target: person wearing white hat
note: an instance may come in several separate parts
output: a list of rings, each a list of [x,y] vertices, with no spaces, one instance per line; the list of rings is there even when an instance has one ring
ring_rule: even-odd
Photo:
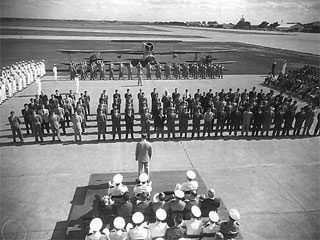
[[[52,71],[53,71],[54,80],[57,81],[58,79],[58,75],[57,64],[54,64]]]
[[[151,180],[149,183],[149,176],[145,173],[141,173],[139,176],[139,181],[140,183],[134,187],[134,192],[136,196],[140,196],[138,195],[143,194],[145,193],[148,196],[150,196],[152,189],[152,184]]]
[[[187,220],[191,219],[191,210],[193,206],[199,206],[199,203],[200,201],[196,190],[192,190],[191,192],[190,190],[190,193],[188,201],[186,201],[186,205],[184,211],[184,219]]]
[[[197,190],[198,188],[198,182],[195,180],[194,180],[196,177],[196,173],[194,171],[190,170],[188,170],[187,173],[187,181],[181,184],[177,184],[175,189],[177,190],[178,189],[182,190],[185,194],[185,199],[189,199],[190,193],[193,190]]]
[[[127,239],[128,233],[125,229],[125,220],[121,217],[117,217],[114,219],[113,226],[114,224],[114,229],[110,231],[109,235],[109,239],[112,240],[123,240]]]
[[[102,220],[99,218],[95,218],[93,219],[92,219],[89,226],[90,228],[88,235],[85,238],[85,240],[99,240],[102,234],[101,235],[100,229],[102,228],[103,224]]]
[[[183,200],[184,196],[184,192],[180,190],[175,190],[174,193],[175,198],[169,202],[169,210],[171,213],[171,219],[169,220],[173,220],[174,219],[176,215],[180,214],[183,215],[183,212],[185,208],[186,204]]]
[[[239,233],[240,223],[238,222],[240,218],[240,213],[235,209],[230,209],[229,214],[229,220],[227,221],[222,222],[220,225],[220,231],[224,236],[227,239],[231,238],[235,238],[238,234]]]
[[[165,236],[166,231],[168,228],[168,226],[166,222],[165,221],[167,217],[167,214],[165,210],[160,208],[156,212],[156,222],[149,225],[149,231],[150,229],[152,239],[160,238],[164,238]]]
[[[137,212],[133,214],[132,219],[133,223],[137,226],[134,228],[129,230],[128,235],[128,239],[131,240],[150,239],[151,234],[149,229],[146,228],[143,223],[144,221],[144,216],[141,212]]]
[[[122,198],[126,192],[129,192],[128,187],[122,184],[123,178],[124,177],[120,174],[116,174],[113,178],[113,182],[111,183],[110,181],[109,184],[108,194],[112,199],[112,200],[116,201]]]
[[[199,207],[198,206],[194,206],[191,208],[192,218],[189,220],[187,220],[182,223],[183,224],[181,225],[186,227],[186,239],[200,239],[202,232],[202,222],[200,216],[201,218],[201,211]]]
[[[220,231],[219,221],[219,216],[217,212],[213,211],[212,211],[210,212],[209,213],[209,221],[203,225],[202,238],[200,239],[204,240],[208,240],[213,239],[218,231]]]
[[[77,75],[76,73],[74,79],[76,87],[76,92],[75,90],[76,94],[79,94],[79,85],[80,85],[78,73]]]

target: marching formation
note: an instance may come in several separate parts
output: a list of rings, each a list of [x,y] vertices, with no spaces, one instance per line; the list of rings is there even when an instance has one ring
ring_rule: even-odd
[[[239,225],[240,213],[235,209],[230,209],[229,214],[229,220],[225,221],[221,221],[219,215],[220,199],[215,197],[215,189],[209,189],[206,196],[203,194],[198,194],[198,183],[196,180],[196,173],[191,170],[187,171],[186,182],[181,184],[177,183],[175,189],[167,191],[155,193],[152,198],[152,183],[146,173],[141,173],[139,177],[139,182],[133,189],[133,193],[130,193],[127,186],[123,184],[123,176],[120,174],[116,174],[108,185],[107,195],[101,198],[99,206],[99,216],[92,219],[90,223],[90,229],[85,239],[107,239],[111,240],[118,239],[128,239],[132,240],[145,239],[217,239],[234,239],[239,233],[240,223]]]
[[[57,89],[50,98],[42,92],[25,104],[22,112],[27,134],[30,134],[29,127],[34,134],[36,142],[43,141],[44,132],[52,133],[52,142],[57,138],[61,142],[60,127],[65,135],[66,129],[72,126],[74,132],[75,140],[82,140],[82,135],[86,130],[88,119],[95,116],[98,130],[97,140],[106,140],[107,122],[111,121],[111,135],[113,140],[122,138],[122,126],[125,125],[125,140],[130,136],[133,140],[135,132],[146,134],[149,140],[154,133],[156,138],[163,139],[166,133],[168,138],[185,137],[210,137],[212,133],[216,136],[234,135],[249,136],[290,136],[311,135],[310,130],[315,120],[315,106],[307,105],[298,110],[297,102],[281,93],[276,95],[272,89],[267,94],[261,89],[258,93],[255,87],[250,91],[244,89],[243,91],[230,89],[226,93],[223,88],[219,93],[210,89],[206,92],[201,92],[199,88],[193,95],[186,89],[181,93],[176,87],[171,94],[166,89],[162,95],[155,88],[150,94],[151,102],[141,88],[135,100],[129,88],[122,97],[117,88],[110,100],[104,89],[99,97],[99,105],[93,115],[90,103],[91,98],[86,90],[77,97],[71,90],[62,96]],[[20,124],[8,117],[13,133],[13,139],[15,143],[15,132],[19,132]],[[320,114],[317,114],[317,122],[313,134],[319,136],[319,122]],[[138,102],[138,109],[134,109],[134,101]],[[139,125],[138,131],[134,126]],[[191,136],[187,133],[191,131]]]
[[[27,62],[23,61],[17,62],[11,66],[3,67],[1,72],[0,81],[0,105],[6,100],[14,96],[16,93],[21,91],[29,85],[35,81],[38,86],[38,93],[40,96],[41,88],[41,83],[40,79],[46,74],[44,60],[37,62],[33,60]]]

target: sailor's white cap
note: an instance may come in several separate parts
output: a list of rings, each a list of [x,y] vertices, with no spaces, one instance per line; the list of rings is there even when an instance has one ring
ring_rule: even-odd
[[[167,214],[165,210],[160,208],[156,211],[156,218],[160,220],[161,221],[165,220],[167,218]]]
[[[192,180],[196,178],[196,175],[194,171],[190,170],[188,171],[187,172],[187,177]]]
[[[114,223],[113,223],[115,228],[118,229],[123,229],[125,226],[125,220],[121,217],[117,217],[114,219]]]
[[[197,206],[192,206],[191,211],[191,212],[194,217],[199,218],[201,215],[201,211],[199,207]]]
[[[141,173],[139,177],[139,181],[143,182],[147,182],[149,180],[149,176],[145,173]]]
[[[214,211],[210,211],[209,214],[209,219],[213,222],[218,222],[219,221],[219,217],[218,213]]]
[[[138,224],[142,223],[144,220],[144,216],[141,212],[137,212],[133,214],[132,219],[133,223]]]
[[[184,196],[185,195],[183,191],[181,190],[175,190],[174,193],[175,197],[182,199]]]
[[[122,183],[123,179],[123,176],[120,174],[116,174],[113,178],[113,182],[116,184],[118,184]]]
[[[238,221],[240,219],[240,215],[239,211],[233,208],[231,210],[230,208],[229,214],[230,218],[232,218],[234,220]]]
[[[91,220],[90,225],[90,230],[94,231],[98,231],[102,228],[103,224],[102,220],[99,218],[95,218]]]

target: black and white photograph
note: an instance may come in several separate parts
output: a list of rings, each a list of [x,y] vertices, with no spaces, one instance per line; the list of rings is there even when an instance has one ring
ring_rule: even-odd
[[[315,0],[88,0],[0,0],[0,56],[0,240],[140,240],[320,240],[320,2]]]

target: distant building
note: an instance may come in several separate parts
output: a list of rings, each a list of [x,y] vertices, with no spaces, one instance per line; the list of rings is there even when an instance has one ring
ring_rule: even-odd
[[[187,26],[197,27],[201,27],[202,25],[200,21],[197,21],[193,22],[189,22],[188,21]]]
[[[316,33],[320,33],[320,21],[315,21],[317,22],[307,23],[309,24],[304,24],[304,30],[302,31],[307,32]]]
[[[208,27],[215,28],[219,25],[217,21],[208,21],[207,25]]]
[[[234,24],[230,23],[226,24],[226,23],[222,24],[219,24],[215,27],[218,28],[229,29],[233,29],[234,28]]]
[[[302,24],[298,23],[284,23],[286,24],[282,24],[276,27],[276,30],[282,31],[293,32],[299,32],[303,30],[304,28],[304,26]]]

